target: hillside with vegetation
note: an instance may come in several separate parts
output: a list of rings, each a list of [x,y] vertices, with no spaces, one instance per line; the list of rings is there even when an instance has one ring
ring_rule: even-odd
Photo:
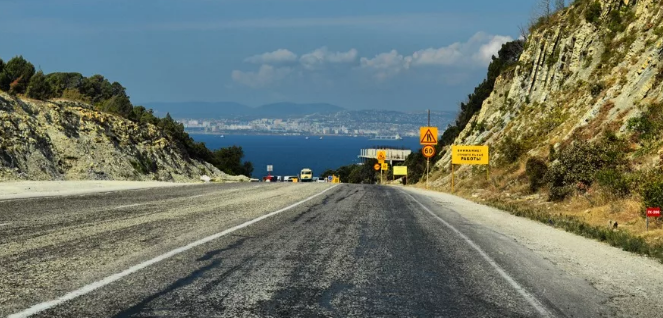
[[[211,151],[202,143],[195,142],[184,130],[183,125],[176,122],[168,114],[162,118],[156,117],[152,111],[142,106],[134,106],[122,85],[116,81],[112,83],[100,75],[86,77],[78,73],[58,73],[44,74],[21,56],[17,56],[6,62],[0,59],[0,118],[2,122],[0,129],[0,180],[26,179],[35,180],[69,179],[162,180],[186,181],[198,179],[203,175],[230,180],[229,175],[251,175],[253,168],[250,162],[242,162],[243,152],[240,146]]]
[[[566,8],[542,16],[533,23],[524,41],[506,43],[490,65],[487,78],[462,105],[457,121],[444,132],[438,145],[438,154],[431,178],[433,189],[451,191],[451,145],[489,145],[491,150],[490,179],[484,166],[455,166],[456,193],[587,236],[596,238],[628,250],[663,258],[663,221],[650,219],[649,231],[645,231],[645,208],[663,206],[663,41],[663,9],[657,0],[576,0]],[[423,158],[409,158],[413,178],[421,178]]]

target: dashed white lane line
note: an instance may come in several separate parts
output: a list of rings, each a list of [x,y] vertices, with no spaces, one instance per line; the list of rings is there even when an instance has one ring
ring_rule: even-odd
[[[144,204],[133,204],[129,205],[125,205],[112,208],[113,209],[121,209],[126,208],[135,207],[143,205],[146,205]]]
[[[205,196],[205,194],[202,194],[198,195],[191,196],[188,198],[196,198]]]
[[[531,294],[513,278],[494,260],[480,247],[472,240],[449,223],[444,220],[421,203],[408,193],[404,193],[408,196],[424,210],[430,214],[448,228],[454,232],[465,241],[485,259],[497,272],[504,279],[543,317],[550,317],[552,316],[546,308],[535,296]]]
[[[319,196],[337,187],[333,186],[307,198],[281,209],[251,220],[218,233],[204,238],[151,259],[142,263],[133,266],[123,271],[107,277],[66,294],[60,298],[38,304],[20,312],[8,316],[8,318],[19,318],[28,317],[61,304],[67,301],[77,298],[116,281],[124,277],[157,263],[198,246],[219,238],[238,230],[298,206]]]

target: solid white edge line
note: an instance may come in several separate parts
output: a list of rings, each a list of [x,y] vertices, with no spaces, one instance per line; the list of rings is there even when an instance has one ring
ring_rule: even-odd
[[[128,269],[82,287],[74,291],[68,293],[57,299],[40,303],[22,311],[8,316],[8,318],[17,318],[28,317],[61,304],[65,302],[86,294],[136,272],[149,266],[196,247],[246,227],[270,217],[296,207],[337,187],[336,185],[322,191],[305,199],[281,209],[251,220],[218,233],[193,242],[185,246],[178,248],[139,264],[133,266]]]
[[[544,317],[552,317],[551,313],[546,308],[535,296],[531,294],[513,278],[494,260],[479,246],[467,236],[433,212],[415,198],[410,193],[404,192],[407,195],[427,212],[463,239],[485,259],[499,274],[503,278],[533,307]]]

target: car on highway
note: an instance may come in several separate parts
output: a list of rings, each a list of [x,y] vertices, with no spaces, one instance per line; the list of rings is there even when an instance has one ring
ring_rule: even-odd
[[[300,175],[300,181],[303,182],[312,182],[313,180],[313,174],[311,169],[309,168],[305,168],[301,170]]]

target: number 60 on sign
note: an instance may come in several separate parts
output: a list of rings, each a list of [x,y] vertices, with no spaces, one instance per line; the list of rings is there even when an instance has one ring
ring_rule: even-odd
[[[427,158],[432,158],[435,154],[435,149],[433,146],[429,145],[428,145],[422,148],[422,154]]]

